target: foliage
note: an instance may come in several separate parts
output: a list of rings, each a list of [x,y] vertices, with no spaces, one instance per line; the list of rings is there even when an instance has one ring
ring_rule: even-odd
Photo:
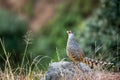
[[[120,12],[120,6],[117,5],[120,5],[120,1],[118,0],[101,0],[101,2],[100,6],[93,14],[89,19],[84,22],[82,26],[86,26],[85,27],[81,34],[80,35],[80,40],[81,44],[86,52],[88,54],[86,55],[91,55],[93,59],[94,58],[97,56],[99,56],[98,59],[102,58],[104,60],[109,61],[107,62],[111,61],[115,63],[118,69],[120,65],[120,48],[119,50],[120,42],[120,14],[119,16]],[[80,33],[79,31],[78,33]]]
[[[23,36],[26,32],[27,27],[26,22],[20,19],[11,13],[5,10],[1,9],[0,10],[0,37],[4,43],[6,51],[11,52],[9,53],[10,55],[10,62],[14,64],[15,63],[16,63],[20,62],[21,56],[22,58],[22,53],[24,49],[25,44],[23,40]],[[0,55],[2,58],[0,58],[1,63],[4,63],[3,58],[6,58],[5,57],[1,44],[0,46]],[[5,64],[1,65],[1,66],[5,66],[3,65]]]

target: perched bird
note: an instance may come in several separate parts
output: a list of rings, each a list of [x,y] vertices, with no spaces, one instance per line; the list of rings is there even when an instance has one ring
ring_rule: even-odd
[[[67,55],[73,62],[77,62],[75,61],[79,62],[83,62],[84,57],[84,53],[80,47],[79,46],[75,39],[74,34],[73,35],[72,31],[67,31],[68,37],[66,49]]]
[[[113,65],[113,63],[107,62],[99,61],[89,58],[85,57],[84,54],[83,50],[81,49],[76,40],[73,33],[71,32],[73,31],[67,31],[68,37],[66,49],[67,55],[71,61],[72,60],[74,62],[83,62],[87,64],[88,66],[93,67],[98,65],[102,66],[103,65]]]

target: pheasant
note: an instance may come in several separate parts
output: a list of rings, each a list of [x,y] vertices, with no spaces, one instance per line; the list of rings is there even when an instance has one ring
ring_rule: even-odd
[[[84,58],[84,53],[80,47],[79,46],[75,39],[74,35],[71,31],[67,31],[68,37],[67,46],[66,47],[67,55],[73,62],[77,62],[75,61],[79,62],[83,62]]]
[[[114,64],[109,62],[108,64],[107,62],[99,61],[85,57],[84,54],[84,52],[82,50],[79,46],[76,40],[75,41],[74,33],[73,35],[72,31],[67,31],[68,37],[66,49],[67,55],[71,61],[72,60],[74,62],[83,62],[87,64],[88,66],[93,67],[99,65],[97,64],[102,65],[108,65],[106,64],[111,65]]]

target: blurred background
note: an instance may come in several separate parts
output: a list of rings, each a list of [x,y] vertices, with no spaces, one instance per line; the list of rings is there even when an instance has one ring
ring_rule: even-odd
[[[71,30],[73,31],[78,42],[80,46],[81,46],[87,57],[98,59],[98,60],[109,61],[113,62],[118,67],[114,67],[116,71],[120,70],[120,1],[118,0],[74,0],[22,0],[0,0],[0,37],[5,46],[5,48],[9,55],[10,62],[13,68],[14,68],[20,65],[23,57],[25,53],[25,61],[26,65],[32,63],[35,58],[38,57],[39,62],[37,65],[41,68],[39,69],[45,70],[48,66],[51,61],[59,61],[65,58],[68,60],[66,54],[66,52],[65,47],[66,49],[67,36],[66,32],[67,30]],[[5,65],[5,62],[6,58],[1,44],[0,46],[0,65],[2,69]],[[28,33],[26,32],[31,32],[26,36],[24,36]],[[27,45],[27,49],[26,51],[26,47]],[[27,43],[28,45],[25,44]]]

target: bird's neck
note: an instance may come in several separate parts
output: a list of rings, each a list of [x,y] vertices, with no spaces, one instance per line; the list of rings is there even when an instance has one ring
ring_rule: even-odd
[[[76,41],[74,35],[72,34],[73,35],[69,35],[68,38],[68,44],[74,44],[75,43],[76,45]]]

